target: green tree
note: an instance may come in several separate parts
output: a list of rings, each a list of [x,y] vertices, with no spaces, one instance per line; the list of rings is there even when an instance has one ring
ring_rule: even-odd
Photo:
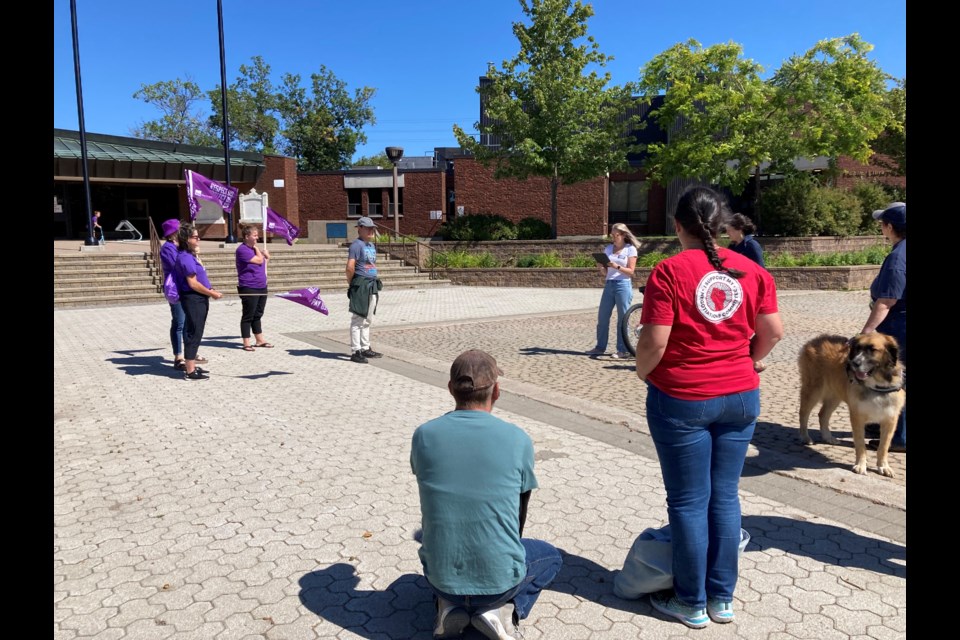
[[[378,166],[382,168],[392,168],[393,165],[384,151],[380,153],[370,156],[362,156],[350,165],[354,167],[374,167]]]
[[[529,25],[519,22],[513,23],[513,31],[520,44],[520,51],[513,59],[502,62],[502,70],[488,69],[489,84],[478,87],[490,124],[475,123],[474,127],[484,133],[500,137],[501,144],[497,149],[483,146],[456,124],[452,129],[460,145],[470,151],[486,166],[495,165],[495,176],[525,179],[532,175],[550,178],[551,200],[551,238],[557,236],[557,195],[559,185],[587,180],[627,166],[627,152],[633,148],[626,134],[636,125],[636,117],[624,118],[631,104],[630,88],[614,86],[608,88],[610,72],[599,75],[595,70],[585,73],[588,66],[603,68],[611,58],[599,52],[599,47],[592,36],[588,36],[586,22],[594,13],[591,6],[569,0],[520,0],[522,11],[531,20]]]
[[[350,93],[345,83],[323,65],[311,78],[310,94],[302,84],[300,75],[284,74],[280,87],[275,86],[271,79],[271,67],[259,56],[253,56],[250,65],[241,65],[239,78],[227,89],[228,122],[231,148],[285,154],[296,158],[300,170],[332,170],[348,167],[357,146],[367,140],[362,128],[376,121],[370,103],[376,91],[364,86]],[[131,132],[137,137],[210,146],[219,145],[222,134],[222,99],[219,86],[204,94],[194,82],[177,79],[144,86],[133,96],[156,106],[164,115],[158,120],[143,123]],[[205,98],[209,99],[211,116],[205,116],[198,106]]]
[[[330,170],[348,167],[357,146],[368,141],[362,127],[376,122],[373,108],[369,105],[376,91],[368,86],[355,89],[351,97],[345,83],[336,76],[322,64],[319,72],[311,75],[312,97],[308,97],[306,90],[301,86],[300,74],[285,74],[277,105],[283,122],[281,151],[298,159],[298,169],[307,171]]]
[[[183,144],[203,146],[221,146],[221,140],[216,130],[210,127],[200,108],[206,97],[197,84],[190,79],[183,80],[179,79],[171,81],[163,81],[148,85],[144,84],[133,94],[133,98],[143,101],[157,108],[162,114],[158,120],[143,121],[131,130],[131,135],[138,138]]]
[[[891,162],[883,165],[900,175],[906,175],[906,79],[895,79],[895,86],[887,92],[886,104],[893,115],[893,119],[884,131],[873,143],[872,147],[875,152],[884,154],[890,158]]]
[[[672,47],[642,67],[639,88],[645,99],[663,92],[664,104],[650,113],[664,129],[675,127],[668,144],[650,145],[646,167],[660,182],[679,177],[700,179],[731,188],[734,193],[742,193],[751,172],[758,177],[763,163],[769,163],[769,171],[791,173],[795,158],[850,156],[865,163],[871,153],[870,143],[891,123],[892,115],[886,103],[885,74],[866,56],[873,47],[855,34],[846,37],[822,40],[802,56],[791,56],[766,82],[759,79],[763,69],[752,61],[743,59],[740,45],[731,43],[704,48],[694,40]]]
[[[280,123],[276,115],[277,111],[278,97],[270,78],[271,68],[260,56],[253,56],[251,65],[240,65],[240,77],[227,89],[227,106],[229,113],[229,131],[232,148],[248,151],[257,151],[272,154],[277,153],[277,139]],[[223,131],[221,86],[217,84],[215,88],[208,93],[213,112],[210,118],[211,127]]]

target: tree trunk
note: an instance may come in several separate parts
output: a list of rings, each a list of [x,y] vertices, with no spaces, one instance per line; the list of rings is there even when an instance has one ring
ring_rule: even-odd
[[[557,196],[559,183],[559,179],[555,172],[555,174],[551,180],[551,239],[556,239],[558,235],[558,211]]]
[[[755,167],[753,203],[753,221],[758,233],[761,233],[761,222],[760,201],[760,166],[759,164]]]

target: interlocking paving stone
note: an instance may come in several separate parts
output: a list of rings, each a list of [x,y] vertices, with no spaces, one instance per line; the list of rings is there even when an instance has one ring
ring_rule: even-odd
[[[527,638],[903,638],[906,624],[905,454],[892,456],[897,479],[851,473],[853,453],[845,409],[837,412],[830,425],[847,446],[796,445],[796,353],[805,338],[826,331],[850,334],[863,322],[866,292],[782,292],[781,305],[788,332],[761,378],[763,412],[741,486],[744,524],[753,537],[743,557],[734,624],[693,631],[651,610],[647,600],[624,601],[612,595],[612,580],[638,533],[666,522],[665,495],[643,416],[645,391],[627,363],[581,355],[592,343],[599,291],[448,287],[384,292],[372,332],[373,342],[387,357],[363,367],[345,359],[349,320],[343,293],[325,294],[330,317],[272,298],[264,318],[265,331],[276,349],[248,354],[238,350],[239,303],[213,302],[201,351],[210,359],[211,379],[201,384],[186,382],[170,366],[167,305],[55,310],[54,332],[54,637],[135,640],[154,638],[430,638],[434,610],[417,558],[419,511],[416,484],[409,468],[409,438],[417,425],[453,408],[443,377],[460,349],[476,346],[492,351],[506,372],[497,414],[524,427],[534,440],[540,489],[532,496],[526,534],[551,541],[564,551],[565,567],[522,625]]]

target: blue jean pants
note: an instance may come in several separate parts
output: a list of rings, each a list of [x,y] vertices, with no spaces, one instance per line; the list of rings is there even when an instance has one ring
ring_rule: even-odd
[[[185,322],[185,315],[181,303],[179,302],[170,304],[171,315],[170,338],[175,359],[182,356],[183,352],[182,344],[184,340],[182,336]]]
[[[513,601],[518,618],[522,620],[527,617],[543,589],[551,583],[562,566],[562,559],[558,550],[548,543],[535,539],[521,538],[526,554],[526,577],[519,584],[503,593],[488,595],[467,595],[447,594],[430,585],[435,594],[456,605],[462,606],[472,615],[476,610],[498,608],[509,602]]]
[[[906,321],[902,321],[896,320],[888,322],[882,322],[877,328],[877,332],[889,334],[896,339],[899,347],[899,359],[905,366],[907,362]],[[894,434],[892,438],[892,444],[906,446],[906,419],[907,409],[905,405],[899,416]],[[904,377],[904,388],[906,388],[906,381]]]
[[[633,299],[632,280],[628,279],[610,280],[606,281],[601,298],[598,312],[596,348],[605,351],[608,345],[609,322],[615,305],[617,309],[617,327]],[[622,353],[628,351],[619,330],[616,333],[617,351]]]
[[[648,383],[647,420],[657,451],[667,496],[667,506],[672,535],[672,562],[676,597],[690,607],[704,608],[708,597],[724,602],[731,602],[738,577],[738,548],[740,541],[741,516],[738,486],[748,446],[753,434],[759,412],[759,389],[696,401],[683,400],[670,396]]]

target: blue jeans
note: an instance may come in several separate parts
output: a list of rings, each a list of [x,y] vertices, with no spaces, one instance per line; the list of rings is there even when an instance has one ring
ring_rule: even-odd
[[[664,393],[648,382],[647,420],[657,451],[667,495],[667,507],[672,536],[672,562],[676,597],[690,607],[704,608],[708,597],[731,603],[738,576],[738,548],[740,540],[741,516],[738,486],[748,446],[753,434],[759,412],[759,389],[697,401],[682,400]]]
[[[185,322],[185,315],[181,302],[170,304],[171,316],[170,338],[175,358],[182,356],[183,352],[182,344],[183,340],[182,336]]]
[[[890,335],[896,339],[899,347],[899,360],[906,366],[907,360],[906,323],[905,318],[896,317],[891,319],[888,315],[888,319],[881,323],[877,328],[878,332]],[[906,446],[906,416],[907,410],[905,405],[899,416],[896,428],[891,443],[899,445]],[[906,381],[904,378],[904,388],[906,388]]]
[[[483,595],[461,595],[444,593],[430,585],[435,594],[456,605],[464,607],[472,615],[476,610],[498,608],[509,602],[513,601],[518,618],[522,620],[528,616],[541,591],[551,583],[562,566],[562,559],[558,550],[547,542],[522,537],[521,542],[525,549],[527,574],[524,580],[514,587],[501,594]]]
[[[609,324],[614,305],[616,305],[618,326],[632,300],[632,280],[628,278],[620,280],[607,280],[602,294],[598,312],[596,348],[605,351],[608,345]],[[618,329],[616,333],[617,352],[628,352]]]

